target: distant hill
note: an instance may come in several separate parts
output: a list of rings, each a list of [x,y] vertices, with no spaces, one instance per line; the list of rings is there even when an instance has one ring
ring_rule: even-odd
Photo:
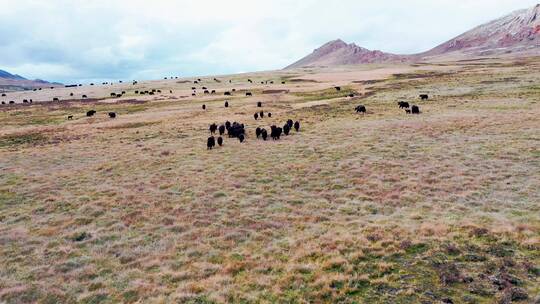
[[[53,83],[46,81],[38,79],[34,80],[29,80],[19,75],[13,74],[3,70],[0,70],[0,91],[12,91],[27,90],[35,88],[50,86],[63,86],[59,83]]]
[[[345,65],[352,64],[379,63],[417,61],[451,55],[457,55],[467,57],[473,57],[503,54],[527,55],[532,54],[540,55],[540,3],[531,8],[517,11],[503,17],[477,27],[434,48],[426,52],[413,55],[400,55],[387,53],[380,51],[372,51],[352,44],[348,44],[339,39],[329,42],[317,49],[311,54],[294,63],[286,68]]]
[[[21,80],[27,80],[27,79],[15,74],[10,74],[10,73],[3,70],[0,70],[0,79],[4,79]]]

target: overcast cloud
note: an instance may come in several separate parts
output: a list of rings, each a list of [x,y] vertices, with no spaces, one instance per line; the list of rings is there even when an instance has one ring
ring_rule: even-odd
[[[266,1],[244,0],[205,0],[191,1],[155,0],[151,1],[131,0],[0,0],[0,68],[30,78],[38,78],[66,83],[124,79],[154,79],[172,75],[187,76],[234,73],[248,71],[279,69],[299,59],[327,41],[339,38],[367,48],[405,54],[425,51],[475,26],[519,9],[533,7],[539,0],[383,0],[377,1],[343,0],[324,1],[320,0],[278,0]]]

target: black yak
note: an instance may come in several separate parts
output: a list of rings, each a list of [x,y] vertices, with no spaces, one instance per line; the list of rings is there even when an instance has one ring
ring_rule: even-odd
[[[89,110],[91,111],[87,111],[86,116],[89,117],[94,116],[92,115],[96,114],[96,111],[94,110]]]
[[[258,138],[259,138],[261,134],[262,130],[260,127],[257,127],[255,131],[257,139]]]
[[[226,121],[225,124],[226,129],[229,130],[231,127],[231,123],[228,121]]]
[[[259,115],[257,114],[259,113],[255,113],[254,115],[254,119],[257,120],[258,120]]]
[[[202,106],[203,111],[204,110],[206,110],[206,106],[204,103]]]
[[[287,136],[288,136],[290,131],[290,127],[289,124],[286,123],[283,127],[283,133]]]
[[[406,114],[411,114],[411,110],[409,109],[407,109],[405,110]]]
[[[299,121],[296,121],[294,124],[294,128],[296,131],[297,132],[298,132],[300,128],[300,124]]]
[[[72,120],[73,119],[73,115],[69,115],[67,118],[68,120]]]
[[[418,96],[422,99],[420,100],[428,100],[429,98],[428,94],[421,94]]]
[[[268,113],[268,117],[271,118],[272,117],[272,113]]]
[[[195,97],[197,95],[194,93],[192,93],[192,96]],[[150,93],[150,95],[153,95],[153,93]]]
[[[289,127],[290,130],[293,126],[293,120],[289,119],[287,120],[287,124]]]
[[[229,137],[235,138],[234,137],[238,138],[240,135],[244,135],[245,133],[245,129],[243,124],[240,124],[236,122],[235,122],[227,129]]]
[[[205,91],[202,93],[206,94],[210,94],[211,93],[207,90],[203,90]]]
[[[226,127],[225,125],[220,125],[218,129],[220,135],[223,135],[225,133]]]
[[[259,116],[262,118],[264,118],[264,112],[262,111],[260,111]]]
[[[74,96],[74,93],[70,93],[70,96]]]
[[[207,143],[207,149],[210,150],[215,147],[215,140],[214,136],[210,136],[209,138],[208,136]]]
[[[283,131],[283,129],[274,125],[272,126],[271,127],[271,136],[273,140],[279,140],[281,135]]]
[[[59,98],[55,98],[57,97],[53,98],[53,101],[59,101]]]
[[[420,114],[420,109],[417,105],[413,105],[411,108],[411,113],[414,114]]]
[[[8,104],[12,104],[16,103],[12,100],[8,102],[10,103]]]
[[[82,98],[85,99],[87,98],[87,95],[82,95]]]
[[[398,105],[400,109],[405,108],[409,108],[410,106],[408,102],[400,101],[399,100]]]
[[[191,89],[195,91],[196,89],[196,87],[192,87]]]
[[[231,93],[227,91],[223,93],[225,94],[223,95],[227,96],[231,96]]]
[[[116,118],[116,113],[114,112],[109,112],[108,114],[110,118]]]
[[[209,130],[211,134],[213,134],[217,131],[218,127],[215,123],[214,123],[210,125]]]
[[[341,91],[341,87],[337,86],[335,88],[336,91]]]
[[[252,96],[252,93],[250,92],[246,92],[246,94],[244,95],[248,96]]]
[[[222,146],[223,144],[223,139],[221,136],[217,138],[217,142],[219,146]]]
[[[262,129],[261,132],[261,136],[264,141],[266,141],[268,136],[266,129]]]
[[[366,107],[363,105],[358,105],[355,109],[357,113],[361,113],[365,114],[366,112]]]
[[[229,104],[227,100],[224,105],[226,109],[227,108],[229,107]]]
[[[257,104],[257,107],[262,107],[262,102],[259,101]]]
[[[216,94],[216,90],[212,90],[211,93],[212,94]]]
[[[242,143],[244,143],[242,142],[246,139],[245,138],[244,134],[240,134],[239,133],[238,138],[241,144]]]
[[[114,93],[110,93],[111,98],[112,97],[116,97],[116,93],[112,92]]]

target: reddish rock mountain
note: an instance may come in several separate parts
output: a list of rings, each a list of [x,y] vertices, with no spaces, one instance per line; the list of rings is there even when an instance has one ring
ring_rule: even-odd
[[[393,62],[400,62],[405,60],[407,56],[402,56],[383,52],[378,50],[372,51],[358,46],[353,43],[349,45],[341,40],[334,40],[313,51],[314,52],[286,68],[294,68],[308,66],[332,66],[339,65],[362,64],[372,63]]]
[[[356,64],[418,61],[448,55],[457,55],[470,57],[503,54],[535,54],[540,55],[540,4],[529,9],[520,10],[506,16],[477,27],[426,52],[413,55],[399,55],[365,49],[354,44],[348,44],[340,40],[332,41],[317,49],[311,54],[291,65],[286,68],[345,65]]]
[[[442,44],[427,52],[420,54],[422,56],[434,56],[456,52],[476,56],[497,54],[527,52],[533,50],[540,52],[540,3],[532,8],[517,11],[509,15],[479,26],[447,42]]]

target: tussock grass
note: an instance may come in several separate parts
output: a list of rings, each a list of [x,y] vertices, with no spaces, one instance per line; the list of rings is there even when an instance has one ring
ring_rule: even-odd
[[[9,303],[138,303],[437,303],[449,298],[455,303],[489,303],[526,296],[522,303],[534,302],[539,292],[540,215],[539,105],[531,83],[540,81],[539,64],[533,60],[526,65],[494,65],[489,62],[459,63],[468,67],[457,74],[432,74],[418,78],[356,83],[354,79],[338,93],[327,83],[304,83],[303,93],[231,99],[231,107],[225,110],[222,97],[208,101],[195,98],[179,102],[155,101],[142,105],[122,104],[103,105],[102,112],[112,109],[122,114],[117,119],[83,118],[59,126],[27,125],[24,132],[2,125],[0,142],[10,149],[0,149],[0,300]],[[206,151],[207,125],[225,120],[246,122],[248,135],[244,145],[226,137],[224,147]],[[289,118],[302,121],[301,131],[276,142],[255,140],[254,128],[283,123]],[[422,115],[412,116],[397,108],[398,99],[421,105]],[[33,119],[27,114],[8,110],[0,115],[23,124]],[[258,99],[274,117],[253,121]],[[42,107],[34,106],[31,111],[46,118],[66,114]],[[360,99],[339,99],[346,90],[361,91],[371,87]],[[366,105],[369,115],[354,114],[354,106],[359,103]],[[273,75],[241,76],[234,79],[272,79]],[[430,92],[430,101],[418,101],[419,92]],[[325,101],[294,108],[300,101]],[[206,112],[200,109],[201,102],[208,105]],[[86,106],[72,110],[83,114]]]

